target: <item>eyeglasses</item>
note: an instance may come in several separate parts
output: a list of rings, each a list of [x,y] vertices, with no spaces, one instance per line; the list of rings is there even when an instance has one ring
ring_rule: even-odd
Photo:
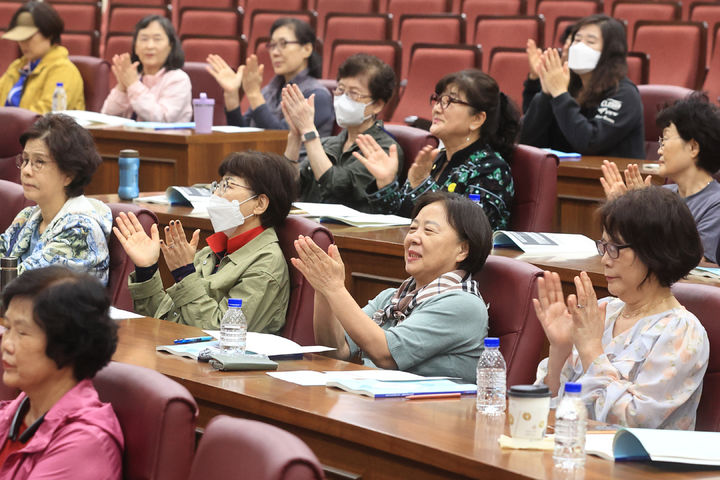
[[[677,135],[666,139],[661,136],[658,139],[658,147],[659,149],[663,149],[664,148],[664,144],[668,141],[676,138],[680,138],[679,135]]]
[[[210,186],[211,187],[211,191],[214,195],[217,191],[221,196],[225,194],[228,189],[236,188],[243,188],[252,191],[252,188],[233,182],[230,178],[225,178],[219,181],[213,181]]]
[[[43,169],[46,164],[51,163],[45,160],[39,159],[34,159],[26,158],[21,154],[16,156],[15,163],[18,169],[22,170],[29,163],[33,172],[35,173],[39,172]]]
[[[301,44],[301,42],[297,41],[289,41],[284,39],[280,39],[278,40],[267,43],[267,47],[268,51],[272,51],[276,48],[280,48],[278,49],[283,50],[290,44]]]
[[[609,242],[602,240],[597,240],[595,241],[597,249],[599,255],[603,256],[606,252],[611,259],[618,259],[621,249],[627,248],[631,246],[631,244],[617,244]]]
[[[340,96],[344,94],[348,96],[352,101],[358,101],[362,98],[371,98],[371,94],[363,94],[357,91],[351,90],[347,90],[342,86],[337,86],[334,92],[334,96]]]
[[[430,94],[430,105],[434,107],[436,103],[440,102],[440,106],[442,110],[446,110],[450,105],[454,103],[463,105],[467,106],[471,106],[469,103],[453,97],[447,94],[439,95],[436,93]]]

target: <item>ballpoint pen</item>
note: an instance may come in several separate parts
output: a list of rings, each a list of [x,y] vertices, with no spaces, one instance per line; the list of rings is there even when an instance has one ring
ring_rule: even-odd
[[[176,339],[172,342],[175,344],[184,344],[204,342],[213,340],[213,336],[203,336],[201,337],[192,337]]]

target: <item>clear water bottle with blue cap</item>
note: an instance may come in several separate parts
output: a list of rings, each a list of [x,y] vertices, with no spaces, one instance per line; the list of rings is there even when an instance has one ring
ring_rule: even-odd
[[[53,94],[52,100],[52,104],[51,108],[52,112],[58,112],[62,111],[67,110],[67,95],[62,82],[57,82],[56,87]]]
[[[563,469],[574,469],[583,467],[585,463],[585,445],[587,421],[587,409],[581,397],[581,384],[567,382],[565,386],[563,398],[556,410],[555,433],[555,440],[553,458],[556,467]]]
[[[477,369],[477,400],[476,407],[478,412],[489,415],[499,415],[505,412],[506,408],[506,364],[502,355],[499,349],[499,338],[493,337],[488,337],[484,339],[485,347],[479,358]]]
[[[223,354],[238,355],[245,354],[246,347],[247,325],[247,321],[241,309],[242,305],[242,299],[228,299],[228,308],[221,321],[220,340],[220,348]]]

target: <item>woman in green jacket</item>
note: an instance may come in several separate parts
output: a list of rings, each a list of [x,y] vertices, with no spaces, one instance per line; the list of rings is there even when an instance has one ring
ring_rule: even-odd
[[[129,276],[129,287],[136,313],[208,329],[218,329],[230,298],[241,298],[250,331],[276,333],[283,327],[289,299],[289,273],[275,230],[282,224],[296,195],[295,172],[286,159],[273,153],[237,152],[229,155],[219,167],[220,181],[213,184],[213,194],[207,208],[215,233],[206,239],[207,246],[196,253],[200,232],[196,229],[189,242],[179,220],[172,221],[165,229],[165,239],[161,241],[157,225],[153,225],[149,237],[134,215],[121,213],[114,232],[137,269]],[[161,251],[176,284],[164,290],[158,269],[158,263]]]

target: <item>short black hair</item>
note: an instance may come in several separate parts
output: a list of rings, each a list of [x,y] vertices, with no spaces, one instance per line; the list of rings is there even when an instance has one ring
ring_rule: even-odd
[[[684,99],[679,100],[660,111],[656,118],[656,123],[659,128],[664,129],[673,123],[684,142],[695,140],[700,148],[697,160],[697,166],[712,175],[720,169],[720,108],[710,102],[706,94],[698,92],[694,92]]]
[[[481,270],[492,248],[492,229],[485,213],[480,206],[466,197],[458,194],[441,191],[422,194],[415,203],[411,216],[411,220],[415,218],[424,207],[436,202],[441,202],[446,210],[448,222],[456,232],[461,241],[468,241],[469,248],[467,257],[457,267],[473,274]]]
[[[606,233],[613,242],[629,244],[636,255],[648,269],[646,279],[653,275],[661,286],[668,287],[687,275],[701,261],[703,254],[703,248],[694,218],[684,201],[675,193],[663,187],[648,187],[629,191],[603,205],[599,212],[601,224]]]
[[[164,16],[154,15],[148,15],[143,18],[136,24],[132,39],[131,56],[131,62],[139,62],[139,58],[135,52],[136,43],[139,31],[148,27],[153,22],[158,22],[165,32],[170,43],[171,49],[163,67],[167,70],[181,69],[185,61],[185,55],[178,37],[170,20]],[[142,63],[138,64],[138,72],[142,72]]]
[[[369,92],[373,100],[382,100],[387,104],[394,94],[396,86],[396,78],[394,70],[388,65],[377,57],[368,54],[360,53],[351,56],[340,65],[337,76],[338,81],[344,78],[352,78],[360,76],[367,76]]]
[[[24,148],[27,141],[31,139],[39,139],[44,141],[53,159],[57,164],[60,170],[72,178],[71,183],[65,187],[65,193],[69,199],[83,194],[84,186],[90,183],[92,176],[102,162],[102,159],[96,148],[92,135],[68,115],[48,113],[41,117],[26,131],[20,137],[20,143]]]
[[[322,78],[322,59],[316,48],[317,39],[314,31],[308,23],[300,19],[289,17],[281,17],[274,21],[270,30],[271,37],[275,30],[283,26],[288,27],[293,31],[300,45],[310,44],[313,49],[311,56],[308,59],[308,63],[307,67],[309,75],[316,78]]]
[[[50,40],[51,44],[55,45],[60,43],[61,35],[64,30],[64,23],[62,19],[55,9],[47,2],[29,1],[21,6],[14,14],[8,26],[8,31],[16,26],[18,17],[21,13],[26,12],[31,13],[34,24],[42,35]]]
[[[269,206],[260,218],[263,227],[279,227],[287,216],[290,210],[292,202],[297,198],[297,189],[296,172],[286,158],[275,153],[265,152],[248,151],[246,152],[235,152],[228,155],[221,164],[218,171],[221,177],[227,174],[233,175],[244,179],[255,194],[265,194],[269,200]]]
[[[27,271],[7,285],[3,292],[3,305],[9,305],[15,296],[31,299],[33,306],[33,319],[44,332],[47,338],[46,354],[60,369],[71,364],[76,381],[91,378],[110,361],[117,344],[117,323],[109,317],[110,300],[105,287],[94,277],[63,266],[56,265]]]

